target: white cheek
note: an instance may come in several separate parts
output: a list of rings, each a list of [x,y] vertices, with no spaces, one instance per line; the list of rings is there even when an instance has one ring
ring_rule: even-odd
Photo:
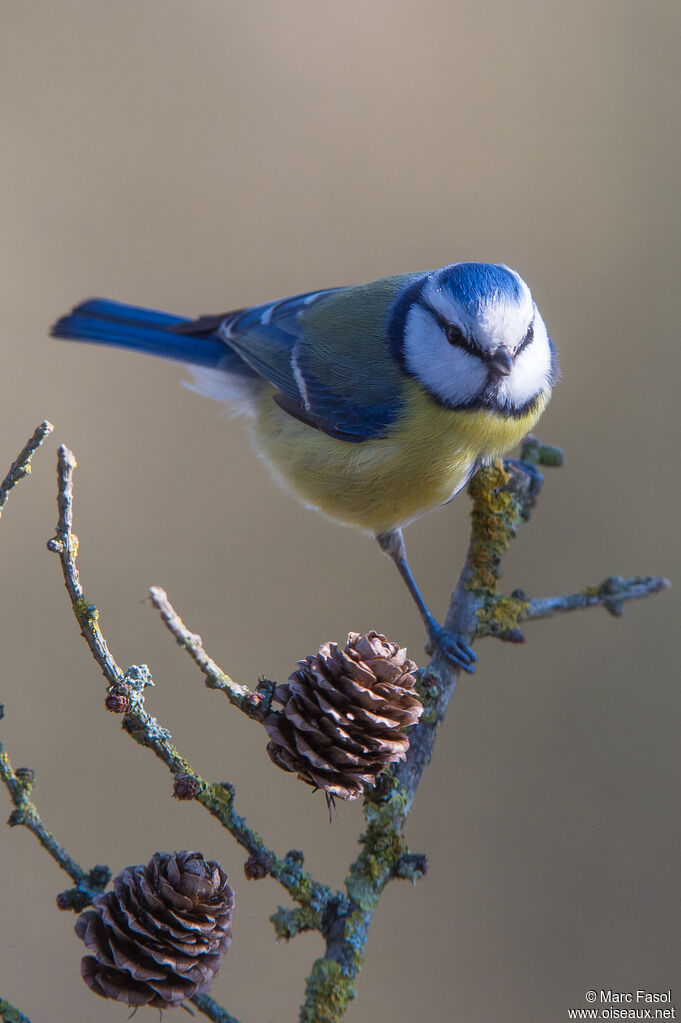
[[[487,373],[480,359],[448,343],[438,323],[425,309],[418,305],[414,305],[407,316],[404,335],[404,352],[407,368],[426,388],[444,402],[455,405],[463,404],[475,398],[484,388],[487,382]]]
[[[537,312],[534,323],[534,341],[518,355],[514,362],[512,372],[500,381],[498,393],[498,401],[501,406],[521,407],[548,387],[551,370],[551,354],[545,325]]]

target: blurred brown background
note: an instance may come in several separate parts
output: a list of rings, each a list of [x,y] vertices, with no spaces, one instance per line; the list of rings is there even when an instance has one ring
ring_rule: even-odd
[[[2,122],[2,344],[0,476],[43,416],[77,455],[76,522],[84,583],[118,663],[148,662],[157,684],[147,704],[206,777],[233,781],[241,809],[276,849],[303,848],[313,874],[338,886],[356,849],[361,808],[343,805],[329,826],[323,798],[269,765],[261,732],[210,691],[144,601],[149,584],[161,584],[213,656],[237,679],[282,678],[322,641],[374,626],[421,655],[423,631],[406,591],[373,541],[301,508],[268,480],[239,423],[180,386],[181,368],[127,353],[50,341],[47,327],[76,301],[96,294],[192,315],[462,259],[507,261],[528,279],[561,354],[563,378],[539,432],[569,454],[565,469],[548,471],[542,502],[505,563],[505,584],[537,595],[569,591],[612,574],[663,573],[678,581],[679,4],[652,1],[360,0],[68,2],[1,0],[0,51]],[[589,988],[675,989],[680,1002],[678,589],[629,608],[623,621],[597,611],[530,626],[524,648],[484,643],[476,677],[462,679],[407,831],[413,849],[429,854],[430,872],[420,885],[392,884],[377,914],[350,1023],[560,1021]],[[288,897],[271,882],[245,883],[242,852],[197,805],[174,802],[168,773],[103,711],[104,683],[77,632],[54,556],[44,550],[56,522],[53,438],[7,505],[0,527],[4,720],[0,731],[16,766],[33,765],[42,816],[80,862],[123,868],[161,849],[196,848],[224,863],[238,892],[235,941],[212,993],[244,1023],[295,1020],[307,969],[322,947],[316,935],[277,945],[266,916]],[[92,997],[79,978],[80,945],[53,898],[68,882],[26,830],[0,831],[1,993],[38,1021],[123,1020],[127,1010]],[[466,497],[408,529],[412,567],[434,609],[443,614],[467,541]]]

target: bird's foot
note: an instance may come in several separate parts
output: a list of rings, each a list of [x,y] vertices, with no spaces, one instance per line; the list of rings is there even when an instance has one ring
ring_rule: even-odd
[[[476,668],[477,656],[461,635],[448,630],[433,619],[426,624],[429,637],[429,643],[426,648],[427,652],[432,654],[436,651],[440,653],[453,665],[471,674],[475,672]]]
[[[544,478],[542,474],[535,465],[528,461],[513,459],[504,459],[504,467],[508,470],[528,476],[530,481],[527,492],[530,499],[535,500],[541,490],[543,484]]]

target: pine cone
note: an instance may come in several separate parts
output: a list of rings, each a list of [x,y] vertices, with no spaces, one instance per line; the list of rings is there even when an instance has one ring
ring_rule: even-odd
[[[407,658],[406,651],[372,630],[367,636],[350,632],[344,652],[334,643],[324,643],[318,653],[299,662],[300,668],[275,689],[274,698],[284,705],[282,711],[269,714],[264,723],[270,739],[266,749],[272,761],[285,771],[297,772],[299,778],[314,787],[324,789],[328,795],[353,800],[362,794],[364,783],[374,785],[377,777],[390,763],[405,759],[410,742],[402,729],[418,721],[423,707],[414,690],[416,664]]]
[[[171,854],[157,852],[147,864],[127,867],[113,879],[114,889],[96,897],[91,908],[82,913],[76,922],[75,931],[92,953],[81,960],[81,973],[85,982],[96,994],[135,1006],[147,1004],[161,1009],[176,1006],[195,994],[209,989],[231,941],[231,917],[234,905],[234,894],[221,867],[196,852],[184,851]]]

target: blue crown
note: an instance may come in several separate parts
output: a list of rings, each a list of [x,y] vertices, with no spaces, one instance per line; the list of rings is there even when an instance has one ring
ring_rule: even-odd
[[[453,298],[473,316],[478,312],[480,306],[494,299],[515,302],[519,302],[523,297],[523,291],[517,275],[503,265],[467,262],[448,265],[439,270],[436,277],[437,285],[451,294]]]

